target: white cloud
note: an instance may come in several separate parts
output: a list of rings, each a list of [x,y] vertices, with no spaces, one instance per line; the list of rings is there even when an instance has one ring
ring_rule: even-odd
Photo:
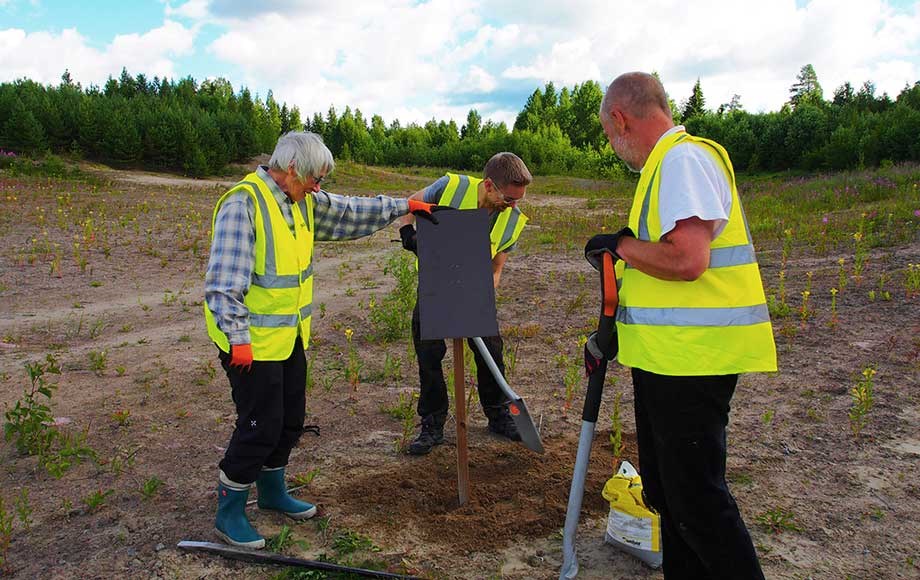
[[[550,56],[539,55],[531,66],[511,66],[503,72],[502,76],[511,79],[534,79],[545,83],[551,81],[558,82],[564,85],[571,85],[589,80],[594,80],[600,78],[600,69],[592,58],[591,49],[591,43],[584,38],[553,44]]]
[[[487,93],[492,91],[497,87],[497,83],[494,77],[481,67],[473,65],[469,69],[468,73],[464,80],[462,89],[472,92],[478,92]]]
[[[193,49],[195,32],[175,22],[167,21],[162,26],[142,34],[117,35],[103,51],[93,48],[90,42],[75,29],[65,29],[58,33],[44,32],[27,33],[20,29],[0,30],[0,80],[8,81],[24,77],[43,83],[56,84],[66,68],[75,80],[84,84],[103,84],[109,76],[118,76],[124,67],[132,74],[144,73],[149,76],[176,77],[177,73],[172,58],[190,53]]]
[[[207,48],[217,57],[242,69],[250,86],[273,88],[276,98],[296,105],[306,114],[327,109],[332,104],[340,111],[347,105],[367,113],[392,117],[398,111],[417,111],[424,105],[430,112],[426,117],[454,109],[448,104],[455,93],[462,92],[464,83],[472,82],[475,90],[494,90],[496,84],[490,72],[483,67],[471,67],[468,63],[477,52],[462,53],[463,39],[483,33],[471,0],[434,0],[420,4],[406,0],[387,0],[353,5],[345,3],[328,3],[311,10],[293,11],[280,15],[271,7],[258,7],[269,11],[252,15],[244,21],[231,19],[222,22],[228,29]]]
[[[165,14],[167,18],[175,16],[176,17],[188,18],[194,20],[202,20],[208,17],[209,13],[208,8],[210,3],[209,0],[189,0],[174,9],[168,1],[165,8]]]

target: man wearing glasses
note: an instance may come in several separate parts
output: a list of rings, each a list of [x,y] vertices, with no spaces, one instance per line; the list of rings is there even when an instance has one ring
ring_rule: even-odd
[[[517,208],[517,203],[525,197],[527,187],[532,181],[531,174],[522,160],[513,153],[503,152],[495,155],[485,164],[483,179],[449,173],[424,189],[412,195],[409,199],[459,209],[485,208],[490,211],[493,284],[498,287],[503,267],[528,218]],[[420,340],[419,307],[416,303],[412,318],[413,341],[419,364],[420,392],[417,411],[421,419],[421,431],[408,448],[408,454],[421,455],[429,453],[434,446],[443,443],[443,427],[447,416],[449,400],[441,363],[447,351],[444,340]],[[505,405],[505,398],[492,374],[476,348],[472,348],[476,364],[479,398],[488,421],[488,431],[512,440],[520,440],[520,436]],[[413,216],[407,215],[400,230],[403,247],[417,254],[416,235]],[[503,342],[500,336],[482,338],[499,369],[504,373],[503,355]]]
[[[322,190],[320,184],[334,168],[333,156],[317,134],[291,131],[280,138],[267,166],[260,166],[218,199],[213,217],[210,257],[205,279],[205,316],[208,333],[217,346],[219,358],[229,380],[237,414],[235,428],[220,464],[216,533],[231,545],[262,549],[266,543],[246,518],[245,507],[251,486],[258,486],[258,508],[279,511],[296,520],[314,516],[317,507],[288,495],[285,483],[285,470],[291,451],[302,433],[305,414],[306,349],[309,343],[312,304],[314,241],[335,241],[355,239],[371,234],[411,211],[430,216],[431,206],[421,201],[378,196],[373,198],[339,196]]]

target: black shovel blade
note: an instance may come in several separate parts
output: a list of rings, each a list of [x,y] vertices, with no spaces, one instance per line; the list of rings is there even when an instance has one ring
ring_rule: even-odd
[[[508,408],[509,412],[521,438],[522,443],[529,449],[538,453],[543,454],[544,450],[541,439],[534,423],[522,398],[518,398],[508,402]]]

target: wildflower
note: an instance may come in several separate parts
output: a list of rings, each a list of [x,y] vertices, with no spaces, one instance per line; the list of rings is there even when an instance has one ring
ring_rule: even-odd
[[[920,217],[920,209],[914,211],[914,215],[917,217]],[[916,188],[916,185],[915,186]]]
[[[354,333],[354,331],[350,328],[346,328],[345,332],[346,340],[350,342]]]
[[[827,215],[824,215],[822,218],[822,223],[826,224],[828,223],[828,219]]]

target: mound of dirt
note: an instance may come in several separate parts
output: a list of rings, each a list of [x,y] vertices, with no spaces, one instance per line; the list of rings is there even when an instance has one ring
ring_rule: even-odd
[[[380,470],[362,473],[338,489],[334,501],[347,513],[364,513],[370,526],[381,525],[389,534],[411,526],[425,543],[440,544],[444,549],[458,552],[481,551],[495,552],[522,538],[544,538],[561,529],[564,523],[573,466],[577,448],[577,437],[567,436],[545,441],[546,454],[540,456],[517,445],[497,444],[477,449],[470,456],[471,500],[462,507],[458,505],[455,448],[446,445],[435,449],[430,455],[410,462],[383,466]],[[606,432],[599,432],[594,441],[583,506],[582,518],[606,514],[609,507],[597,491],[613,473],[614,460]],[[624,434],[625,458],[637,463],[634,436]]]

